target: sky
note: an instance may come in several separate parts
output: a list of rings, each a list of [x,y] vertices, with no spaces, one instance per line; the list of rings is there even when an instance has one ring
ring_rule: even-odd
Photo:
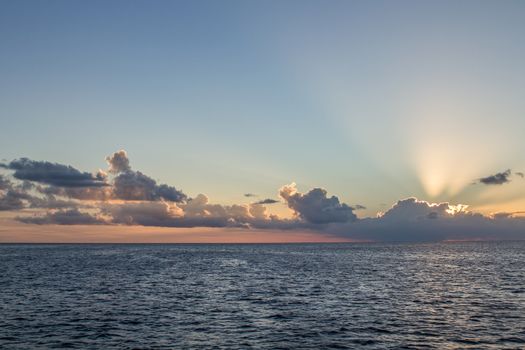
[[[525,181],[524,177],[525,83],[525,3],[518,1],[243,1],[0,1],[0,241],[157,241],[161,242],[349,241],[491,239],[525,239]]]

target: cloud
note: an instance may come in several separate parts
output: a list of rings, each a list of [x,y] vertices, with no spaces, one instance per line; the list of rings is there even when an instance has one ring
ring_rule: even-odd
[[[57,199],[52,193],[45,193],[44,196],[37,196],[32,194],[31,191],[41,187],[36,187],[27,181],[17,184],[14,183],[0,174],[0,211],[14,210],[18,210],[26,208],[43,208],[50,209],[79,207],[79,203],[75,201]]]
[[[59,199],[51,195],[43,197],[32,196],[28,202],[30,208],[40,208],[53,209],[76,208],[82,206],[89,207],[85,205],[81,205],[78,201],[65,200]]]
[[[516,218],[520,218],[519,214],[520,215],[521,215],[525,214],[525,211],[516,211],[514,212],[499,212],[491,214],[490,217],[494,219],[505,219]]]
[[[268,219],[268,217],[265,206],[261,204],[255,203],[256,204],[251,204],[249,208],[249,214],[255,219],[264,221]]]
[[[357,218],[354,211],[366,208],[361,205],[350,206],[342,202],[335,195],[329,196],[324,188],[314,188],[304,193],[299,192],[295,184],[286,185],[279,189],[279,197],[293,212],[293,218],[285,218],[269,214],[266,206],[280,202],[271,198],[263,199],[250,204],[239,204],[225,205],[211,202],[205,194],[199,194],[192,199],[173,186],[159,183],[143,173],[132,169],[126,152],[121,150],[106,158],[109,165],[108,174],[101,170],[94,174],[80,171],[70,166],[22,158],[0,166],[12,171],[5,175],[0,173],[0,210],[22,211],[31,208],[31,215],[18,215],[17,220],[28,224],[89,225],[133,225],[167,227],[239,227],[248,229],[310,230],[322,234],[335,235],[345,238],[375,241],[436,241],[450,239],[525,239],[525,220],[522,212],[500,213],[485,215],[469,211],[465,204],[433,203],[411,197],[397,201],[393,206],[374,217]],[[510,181],[511,170],[477,180],[485,184],[502,184]],[[255,194],[246,193],[245,197],[255,197]]]
[[[6,190],[11,188],[11,181],[10,181],[4,176],[0,174],[0,190]]]
[[[181,204],[180,207],[183,211],[186,219],[190,218],[195,219],[208,219],[212,218],[215,220],[223,219],[225,223],[224,226],[240,226],[251,223],[253,218],[250,212],[250,206],[246,205],[222,205],[209,203],[209,200],[207,196],[203,194],[199,194],[195,198],[188,200],[186,204]]]
[[[98,173],[94,175],[87,172],[82,172],[70,166],[44,161],[34,161],[27,158],[21,158],[1,166],[14,171],[13,178],[56,186],[65,187],[93,187],[108,186],[102,174]]]
[[[355,221],[357,218],[351,207],[344,203],[340,203],[337,196],[327,197],[327,191],[321,188],[315,188],[304,194],[298,192],[294,183],[282,187],[279,191],[281,198],[285,201],[289,208],[293,210],[296,215],[309,223],[316,224],[324,224],[337,222],[341,223]]]
[[[108,186],[104,187],[68,187],[44,186],[46,187],[41,186],[37,187],[37,191],[45,195],[50,195],[64,197],[82,201],[86,200],[103,201],[109,200],[113,198],[113,188],[110,183]]]
[[[255,203],[256,204],[272,204],[279,203],[279,201],[274,199],[268,198],[263,200],[262,200]]]
[[[356,210],[363,210],[367,209],[366,206],[360,205],[361,204],[357,204],[353,206],[353,209]]]
[[[187,199],[186,195],[172,186],[165,184],[159,184],[153,179],[139,171],[131,170],[126,152],[121,150],[106,158],[109,164],[109,173],[116,176],[109,178],[106,172],[100,170],[94,174],[80,171],[70,166],[44,161],[35,161],[25,158],[14,160],[7,164],[0,164],[2,168],[15,171],[9,176],[16,181],[16,186],[7,176],[0,175],[0,210],[18,210],[26,208],[46,208],[50,209],[86,207],[81,201],[137,200],[152,201],[170,201],[181,203]]]
[[[144,200],[148,201],[165,200],[176,202],[181,202],[186,200],[187,196],[182,192],[171,186],[164,184],[158,185],[155,180],[138,171],[127,170],[127,171],[122,172],[114,179],[113,186],[113,196],[115,199],[130,200]]]
[[[506,240],[525,239],[525,219],[507,213],[493,216],[487,216],[467,210],[467,206],[460,204],[454,205],[447,203],[431,203],[413,198],[407,198],[396,203],[387,211],[374,218],[365,218],[348,224],[332,225],[326,228],[325,232],[343,237],[361,240],[382,241],[419,241],[468,240],[501,239]]]
[[[167,202],[131,202],[120,204],[109,204],[104,206],[103,213],[111,218],[112,223],[118,224],[151,226],[174,227],[249,227],[250,223],[261,219],[251,215],[250,207],[240,205],[224,206],[217,204],[210,204],[207,197],[201,194],[195,198],[190,200],[185,204],[179,205]],[[258,215],[263,215],[260,211]]]
[[[109,172],[113,174],[117,174],[123,172],[131,170],[129,159],[125,150],[121,150],[116,152],[111,155],[106,157],[106,161],[108,162],[109,166]]]
[[[131,225],[156,226],[163,226],[167,227],[174,226],[173,221],[182,216],[181,210],[175,205],[171,205],[166,202],[131,202],[133,203],[111,204],[103,205],[103,213],[109,215],[113,223]]]
[[[79,210],[75,208],[73,209],[65,210],[61,210],[49,212],[43,216],[33,216],[17,217],[17,220],[21,222],[40,225],[48,224],[67,225],[92,225],[107,224],[107,222],[101,218]]]
[[[406,199],[400,200],[392,206],[389,210],[384,213],[380,213],[379,217],[384,221],[395,222],[403,221],[406,222],[416,221],[426,219],[446,218],[461,214],[467,213],[466,209],[468,206],[462,204],[456,205],[451,205],[447,202],[441,203],[430,203],[426,201],[421,201],[413,197],[411,197]]]
[[[247,197],[257,197],[257,195],[252,193],[245,193],[244,196]]]
[[[114,179],[112,196],[114,199],[131,200],[142,200],[151,201],[166,200],[176,202],[182,202],[188,198],[183,192],[176,189],[175,187],[164,184],[158,185],[155,180],[139,171],[135,171],[131,170],[129,159],[126,150],[121,150],[106,157],[109,167],[109,173],[117,175]]]
[[[25,201],[24,203],[25,196],[18,192],[13,190],[9,190],[4,193],[0,195],[0,211],[16,210],[21,209],[25,207]]]
[[[516,175],[522,178],[524,178],[525,176],[525,174],[522,172],[515,172]]]
[[[286,219],[267,214],[265,206],[261,204],[239,205],[223,205],[210,203],[207,196],[200,194],[184,203],[177,203],[165,201],[128,201],[120,203],[105,202],[100,205],[98,214],[93,207],[91,213],[83,212],[76,208],[65,210],[51,210],[46,215],[18,217],[18,220],[26,223],[41,224],[83,225],[94,224],[135,225],[163,227],[233,227],[264,229],[297,230],[305,230],[359,240],[378,241],[438,241],[454,239],[523,239],[525,235],[525,220],[517,215],[522,212],[506,213],[498,213],[488,216],[468,211],[465,204],[435,203],[419,200],[413,197],[397,201],[391,208],[375,217],[359,219],[349,214],[344,205],[326,196],[326,191],[312,190],[304,194],[297,192],[294,185],[288,185],[281,189],[282,194],[297,211],[295,219]],[[309,216],[312,207],[321,211],[313,219]],[[342,218],[330,211],[347,213]]]
[[[486,185],[499,185],[510,182],[509,178],[511,174],[511,170],[509,168],[508,170],[489,176],[482,178],[479,179],[479,182]]]
[[[268,215],[264,206],[260,204],[240,205],[223,205],[210,203],[207,196],[200,194],[184,203],[175,203],[163,201],[151,202],[139,201],[141,202],[108,203],[103,205],[101,214],[109,219],[112,224],[134,225],[168,227],[233,227],[271,229],[287,229],[308,228],[309,224],[302,223],[294,220],[281,219],[274,215]]]
[[[0,211],[4,211],[15,210],[23,209],[32,198],[27,192],[28,184],[25,182],[19,185],[15,185],[14,183],[4,176],[0,174]]]

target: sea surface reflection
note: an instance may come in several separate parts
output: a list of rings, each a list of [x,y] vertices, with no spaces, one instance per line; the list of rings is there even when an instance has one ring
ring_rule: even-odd
[[[472,243],[422,244],[372,244],[150,245],[0,245],[0,349],[66,348],[95,349],[248,348],[276,349],[280,348],[445,349],[450,348],[525,349],[525,242],[477,242]]]

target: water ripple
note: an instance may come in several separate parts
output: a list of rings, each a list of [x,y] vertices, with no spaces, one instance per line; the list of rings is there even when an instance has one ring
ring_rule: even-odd
[[[84,349],[170,349],[174,348],[261,349],[357,349],[525,349],[525,243],[479,243],[391,245],[368,244],[218,245],[0,245],[0,349],[36,349],[59,348]]]

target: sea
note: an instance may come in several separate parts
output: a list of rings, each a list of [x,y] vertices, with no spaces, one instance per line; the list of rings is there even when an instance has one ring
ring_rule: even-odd
[[[422,244],[331,243],[325,244],[44,244],[0,245],[0,349],[499,349],[525,349],[525,242],[451,242]]]

